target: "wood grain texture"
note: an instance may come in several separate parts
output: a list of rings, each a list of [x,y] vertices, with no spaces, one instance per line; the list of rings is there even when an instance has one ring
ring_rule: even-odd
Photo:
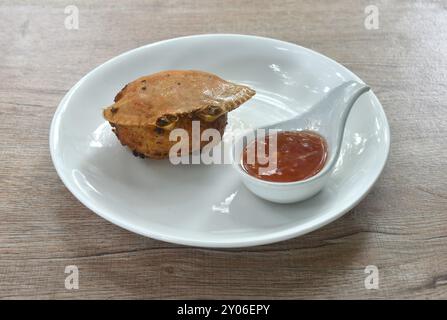
[[[259,0],[241,1],[177,0],[155,1],[39,1],[1,0],[0,5],[0,182],[0,299],[30,298],[367,298],[447,298],[447,1],[363,1],[351,0],[335,1]],[[237,33],[261,35],[293,42],[318,51],[342,63],[371,85],[384,106],[392,130],[392,149],[386,169],[369,195],[354,209],[336,222],[303,237],[267,246],[229,250],[208,250],[176,246],[132,234],[101,219],[78,202],[63,185],[52,166],[48,146],[49,125],[57,105],[67,90],[91,69],[118,54],[133,48],[163,39],[200,33]],[[71,31],[64,28],[64,7],[73,3],[80,9],[80,29]],[[67,291],[64,286],[64,267],[74,264],[80,269],[80,290]],[[380,10],[380,29],[367,31],[364,26],[364,7],[374,3]],[[364,267],[371,264],[378,266],[380,273],[380,290],[364,289]]]

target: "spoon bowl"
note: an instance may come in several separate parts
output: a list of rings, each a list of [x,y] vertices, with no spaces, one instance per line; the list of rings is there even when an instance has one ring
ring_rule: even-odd
[[[348,81],[333,89],[321,100],[307,112],[291,119],[246,132],[236,138],[232,150],[232,158],[233,168],[237,171],[246,187],[259,197],[277,203],[291,203],[305,200],[313,196],[323,189],[331,175],[339,155],[343,139],[343,134],[348,116],[358,98],[370,89],[367,85],[354,81]],[[281,131],[309,131],[317,133],[326,140],[328,156],[324,167],[315,175],[304,180],[289,182],[274,182],[262,180],[247,173],[241,164],[243,149],[256,139],[263,139],[267,135],[275,134]]]

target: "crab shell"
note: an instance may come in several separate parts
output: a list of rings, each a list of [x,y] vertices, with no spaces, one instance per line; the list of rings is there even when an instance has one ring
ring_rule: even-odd
[[[161,72],[148,76],[139,78],[125,86],[115,97],[115,103],[103,111],[104,118],[110,123],[115,133],[122,144],[127,146],[138,156],[160,159],[168,157],[170,148],[178,141],[169,141],[170,131],[177,128],[185,129],[189,135],[189,152],[195,151],[191,141],[193,120],[200,121],[200,133],[207,129],[212,128],[217,129],[222,137],[227,121],[227,113],[249,100],[256,92],[246,86],[239,85],[228,82],[212,74],[200,71],[187,70],[189,71],[174,70]],[[209,142],[200,142],[200,149]]]

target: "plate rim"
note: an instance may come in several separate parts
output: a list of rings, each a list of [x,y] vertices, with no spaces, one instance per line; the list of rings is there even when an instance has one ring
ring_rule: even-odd
[[[391,139],[389,123],[384,109],[380,101],[371,89],[369,94],[376,102],[380,108],[380,113],[384,123],[383,129],[385,138],[383,143],[385,148],[385,156],[381,164],[377,174],[360,197],[341,210],[336,214],[317,222],[306,228],[302,228],[302,224],[283,230],[277,231],[261,236],[253,236],[233,241],[219,241],[194,239],[163,234],[145,228],[141,228],[135,224],[126,222],[125,219],[119,219],[101,210],[94,205],[77,190],[72,185],[61,171],[62,169],[59,165],[55,155],[57,143],[55,140],[55,133],[61,119],[61,115],[67,106],[67,101],[82,84],[88,78],[98,70],[106,65],[120,59],[129,54],[152,47],[180,40],[185,40],[193,38],[212,38],[227,37],[256,39],[262,41],[270,41],[298,47],[300,49],[316,55],[333,63],[345,70],[358,81],[364,83],[356,74],[340,63],[333,59],[313,50],[294,43],[267,37],[253,35],[225,33],[217,34],[201,34],[184,36],[153,42],[121,53],[102,63],[91,70],[73,85],[64,96],[58,105],[52,119],[49,132],[49,146],[52,163],[59,177],[65,186],[73,195],[79,201],[86,207],[102,218],[122,228],[134,233],[147,237],[158,240],[176,244],[196,247],[211,248],[234,248],[249,247],[270,244],[298,237],[316,230],[336,220],[348,212],[361,202],[368,194],[381,175],[389,158]]]

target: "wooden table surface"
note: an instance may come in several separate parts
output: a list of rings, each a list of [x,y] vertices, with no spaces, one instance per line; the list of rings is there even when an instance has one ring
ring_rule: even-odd
[[[0,145],[0,298],[289,298],[447,298],[447,1],[310,1],[235,0],[221,1],[200,0],[132,1],[43,1],[0,0]],[[50,158],[48,143],[50,121],[61,98],[85,73],[112,57],[127,50],[163,39],[201,33],[240,33],[272,37],[296,43],[323,53],[348,67],[372,87],[384,107],[390,123],[392,140],[390,157],[382,176],[367,197],[344,217],[319,230],[295,239],[270,245],[243,249],[221,250],[189,248],[157,241],[133,234],[102,219],[79,203],[58,178]],[[64,7],[72,3],[79,8],[79,30],[66,30]],[[375,4],[379,11],[379,30],[369,30],[364,26],[365,6]],[[76,265],[79,269],[79,290],[67,290],[64,285],[66,265]],[[367,290],[364,285],[366,265],[376,265],[379,271],[379,289]]]

